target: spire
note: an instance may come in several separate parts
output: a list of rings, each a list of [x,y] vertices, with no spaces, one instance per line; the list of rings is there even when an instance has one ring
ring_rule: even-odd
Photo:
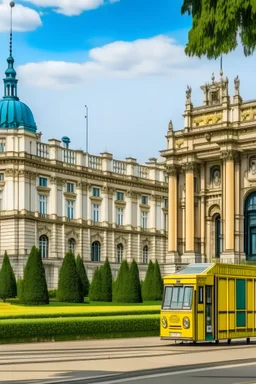
[[[18,100],[17,93],[17,84],[18,80],[16,78],[16,72],[14,68],[14,59],[12,55],[12,10],[15,6],[15,2],[11,0],[10,5],[10,44],[9,51],[10,49],[8,60],[7,58],[8,67],[6,71],[5,72],[6,77],[4,80],[4,98],[10,98]]]

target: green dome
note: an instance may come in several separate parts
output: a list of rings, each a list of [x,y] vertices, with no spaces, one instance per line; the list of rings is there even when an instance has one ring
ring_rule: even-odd
[[[6,98],[0,100],[0,128],[18,128],[22,126],[27,130],[34,132],[36,132],[37,127],[32,113],[30,109],[27,105],[20,101],[15,98]]]
[[[0,100],[0,128],[7,129],[5,128],[13,129],[18,128],[22,126],[27,130],[35,133],[37,129],[32,112],[28,106],[19,100],[17,93],[17,85],[18,81],[16,78],[16,72],[14,68],[14,59],[12,56],[12,46],[10,46],[10,55],[7,60],[8,66],[7,70],[5,72],[6,76],[4,80],[4,96],[2,100]]]

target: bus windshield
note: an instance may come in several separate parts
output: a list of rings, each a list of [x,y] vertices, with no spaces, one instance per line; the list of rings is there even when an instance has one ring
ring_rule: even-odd
[[[187,286],[166,286],[165,288],[162,309],[191,309],[192,301],[192,299],[193,287]]]

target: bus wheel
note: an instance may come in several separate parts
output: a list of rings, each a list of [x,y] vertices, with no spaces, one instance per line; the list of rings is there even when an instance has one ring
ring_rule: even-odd
[[[248,345],[250,342],[250,338],[247,338],[246,341]]]
[[[194,339],[193,344],[196,344],[196,341]]]
[[[228,339],[227,343],[230,344],[231,344],[231,339]]]
[[[218,344],[219,344],[219,340],[215,340],[215,343]]]

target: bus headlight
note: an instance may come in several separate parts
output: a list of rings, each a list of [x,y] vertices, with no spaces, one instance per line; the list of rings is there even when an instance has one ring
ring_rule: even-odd
[[[186,330],[187,329],[190,327],[190,321],[188,317],[184,317],[183,320],[183,326]]]
[[[162,324],[163,329],[164,328],[167,328],[168,322],[167,323],[167,319],[164,315],[162,318],[162,322],[161,320]]]

